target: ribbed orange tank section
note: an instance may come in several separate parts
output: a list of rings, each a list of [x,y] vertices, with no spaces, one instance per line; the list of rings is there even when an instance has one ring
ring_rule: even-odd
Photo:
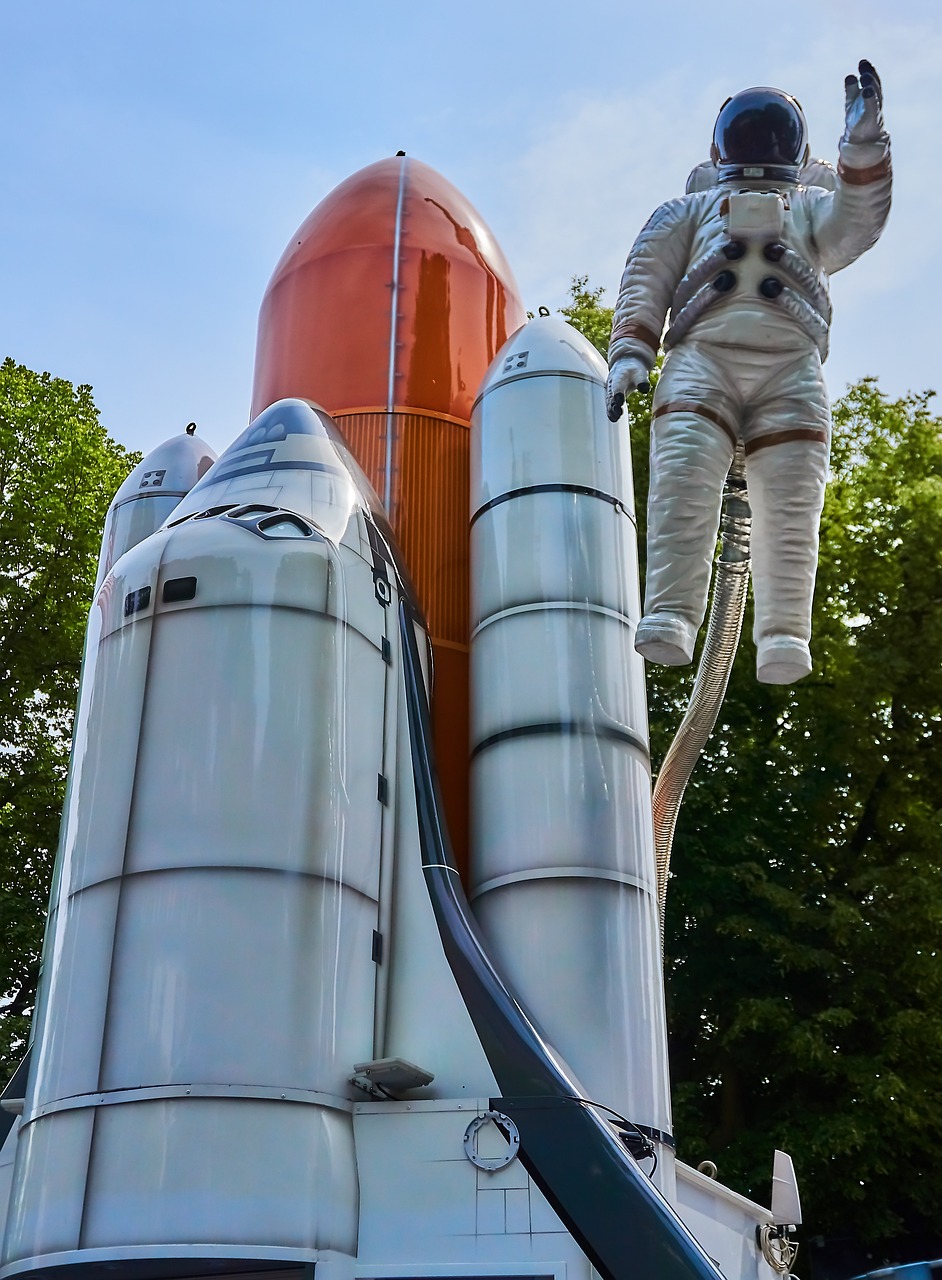
[[[428,620],[434,651],[433,725],[440,778],[456,854],[466,866],[468,811],[469,428],[471,405],[485,371],[505,339],[527,318],[510,269],[486,225],[465,198],[433,169],[405,156],[376,162],[343,182],[314,210],[290,242],[270,281],[260,312],[252,417],[276,400],[292,395],[312,399],[331,413],[385,505]]]
[[[469,571],[467,545],[469,469],[468,426],[431,414],[395,412],[393,428],[398,447],[397,538],[410,570],[413,583],[424,605],[433,638],[468,647]],[[387,414],[361,412],[354,414],[338,413],[334,416],[355,456],[378,492],[383,492],[383,444],[387,423]]]

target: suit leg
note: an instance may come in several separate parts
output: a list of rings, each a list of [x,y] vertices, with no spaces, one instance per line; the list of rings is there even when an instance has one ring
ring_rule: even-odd
[[[715,413],[706,405],[697,408],[695,402],[665,398],[656,406],[651,439],[651,470],[648,509],[647,550],[644,615],[637,634],[635,647],[646,659],[668,665],[680,665],[691,661],[696,638],[705,612],[719,523],[723,485],[733,456],[734,444],[731,429],[717,424]]]

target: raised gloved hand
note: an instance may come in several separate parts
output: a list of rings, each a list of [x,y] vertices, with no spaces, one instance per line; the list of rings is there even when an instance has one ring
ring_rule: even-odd
[[[635,390],[647,391],[649,387],[648,377],[649,371],[645,363],[636,357],[621,357],[611,366],[606,388],[606,407],[609,420],[615,423],[620,418],[626,396]]]
[[[884,130],[882,111],[882,87],[878,74],[870,62],[862,59],[859,64],[859,77],[852,75],[845,77],[845,140],[850,143],[864,143],[877,141],[883,136]]]

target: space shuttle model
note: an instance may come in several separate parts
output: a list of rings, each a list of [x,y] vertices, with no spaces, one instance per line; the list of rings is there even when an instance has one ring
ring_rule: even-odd
[[[628,433],[605,416],[606,364],[581,335],[556,316],[527,319],[508,265],[480,216],[446,180],[414,159],[398,155],[358,172],[322,201],[287,246],[261,306],[252,422],[218,458],[188,432],[165,443],[130,474],[109,511],[88,631],[72,761],[29,1060],[3,1095],[9,1131],[0,1159],[0,1200],[5,1210],[0,1280],[142,1280],[243,1275],[378,1280],[517,1276],[565,1280],[744,1280],[776,1274],[756,1240],[798,1213],[773,1214],[675,1160],[671,1123],[643,665],[632,645],[640,609]]]

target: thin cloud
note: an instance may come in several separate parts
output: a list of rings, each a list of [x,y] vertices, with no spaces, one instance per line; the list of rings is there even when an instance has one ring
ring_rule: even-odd
[[[619,91],[569,97],[560,103],[539,137],[512,166],[513,213],[504,208],[501,220],[512,229],[504,242],[529,306],[563,304],[573,274],[588,274],[592,283],[606,287],[608,301],[613,303],[626,253],[650,213],[663,200],[682,194],[687,172],[706,156],[715,113],[727,94],[748,82],[781,84],[799,97],[809,119],[813,152],[835,162],[843,121],[843,75],[856,65],[847,48],[872,56],[884,78],[888,126],[894,138],[895,205],[883,239],[867,256],[833,281],[837,317],[828,378],[835,395],[859,376],[875,372],[893,394],[931,383],[936,356],[930,336],[935,326],[926,280],[942,275],[942,254],[937,229],[942,219],[942,170],[931,162],[942,130],[942,97],[937,88],[937,69],[942,59],[942,32],[931,21],[873,28],[872,15],[849,31],[831,11],[800,59],[766,58],[737,80],[717,76],[691,90],[692,71],[676,66]]]

